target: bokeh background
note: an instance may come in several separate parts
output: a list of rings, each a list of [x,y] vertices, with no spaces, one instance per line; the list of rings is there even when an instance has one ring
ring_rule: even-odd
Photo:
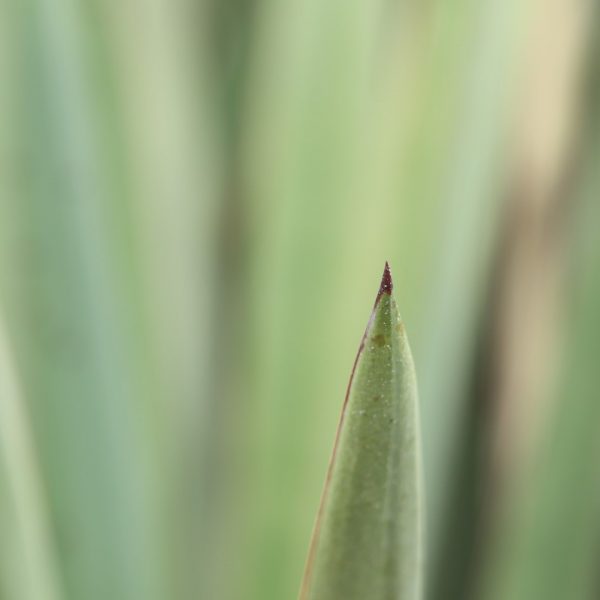
[[[295,598],[350,368],[374,298],[385,259],[391,262],[399,302],[415,355],[420,388],[427,497],[427,600],[592,600],[600,597],[600,78],[600,10],[594,0],[0,0],[0,599],[7,600],[279,600]]]

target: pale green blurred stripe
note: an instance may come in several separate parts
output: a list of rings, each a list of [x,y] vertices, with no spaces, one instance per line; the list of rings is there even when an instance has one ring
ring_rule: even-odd
[[[209,473],[205,473],[206,440],[219,437],[220,431],[214,431],[213,415],[218,398],[210,397],[211,379],[217,377],[212,352],[221,327],[212,321],[220,276],[216,244],[222,145],[214,118],[212,82],[207,76],[207,47],[203,4],[159,1],[130,3],[108,2],[104,8],[122,114],[123,138],[127,153],[132,236],[138,280],[138,307],[145,319],[142,351],[151,370],[144,373],[151,381],[155,407],[156,443],[164,482],[162,523],[166,537],[163,557],[174,576],[175,593],[185,598],[197,598],[212,577],[214,543],[204,538],[214,527],[207,519],[225,527],[230,515],[207,514],[203,477],[222,465],[208,464]]]
[[[0,315],[0,513],[2,533],[0,537],[0,596],[7,599],[32,600],[59,600],[63,597],[54,539],[49,520],[49,511],[45,490],[40,476],[39,465],[26,407],[21,395],[11,355],[12,351],[7,339],[2,315]]]
[[[186,539],[189,509],[182,455],[193,452],[205,397],[202,390],[208,344],[206,299],[210,285],[210,235],[211,200],[201,195],[198,179],[205,179],[193,120],[199,110],[187,85],[188,67],[177,53],[160,52],[192,39],[184,13],[170,21],[173,5],[145,5],[149,22],[130,12],[130,42],[115,51],[105,6],[66,1],[13,3],[16,44],[9,56],[15,65],[4,85],[15,97],[8,148],[15,174],[13,188],[3,190],[3,210],[14,216],[2,244],[11,252],[2,275],[2,285],[41,460],[68,598],[169,598],[174,576],[168,574],[181,557],[181,547],[198,542]],[[141,87],[123,92],[113,67],[127,64],[125,59],[140,60],[135,72],[145,78]],[[150,45],[166,40],[155,56],[132,52],[144,32]],[[161,150],[176,150],[165,163]],[[141,215],[152,219],[150,233]],[[126,122],[135,130],[118,130]],[[118,24],[125,22],[125,14],[118,14]],[[137,109],[139,120],[130,117]]]
[[[148,474],[148,459],[132,400],[138,392],[130,372],[131,363],[113,261],[111,239],[104,202],[111,190],[99,136],[93,72],[89,69],[86,27],[80,4],[69,2],[29,2],[18,5],[21,47],[14,53],[21,66],[15,85],[20,101],[16,114],[14,150],[20,157],[21,187],[11,201],[18,205],[15,280],[2,282],[11,290],[11,324],[18,333],[15,343],[49,493],[66,588],[68,597],[158,598],[162,585],[154,527],[152,482]]]

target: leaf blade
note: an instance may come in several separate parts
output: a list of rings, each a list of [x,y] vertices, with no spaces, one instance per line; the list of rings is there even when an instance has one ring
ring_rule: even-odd
[[[345,399],[311,545],[300,600],[349,600],[362,598],[415,600],[421,597],[422,543],[422,495],[420,437],[416,377],[410,349],[392,292],[393,286],[387,263],[372,314],[358,351]]]

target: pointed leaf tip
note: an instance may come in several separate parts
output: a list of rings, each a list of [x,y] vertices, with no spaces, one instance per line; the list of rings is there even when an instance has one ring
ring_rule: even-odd
[[[386,261],[382,277],[378,294],[376,300],[375,304],[377,304],[383,293],[391,296],[393,288],[393,283],[390,270],[389,263]]]

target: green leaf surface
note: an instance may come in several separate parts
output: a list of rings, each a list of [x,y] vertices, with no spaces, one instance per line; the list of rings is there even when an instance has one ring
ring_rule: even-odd
[[[305,576],[300,596],[302,600],[380,599],[415,600],[421,596],[422,543],[422,497],[419,417],[415,370],[405,331],[392,292],[392,281],[387,263],[370,321],[361,342],[346,395],[308,559]]]

